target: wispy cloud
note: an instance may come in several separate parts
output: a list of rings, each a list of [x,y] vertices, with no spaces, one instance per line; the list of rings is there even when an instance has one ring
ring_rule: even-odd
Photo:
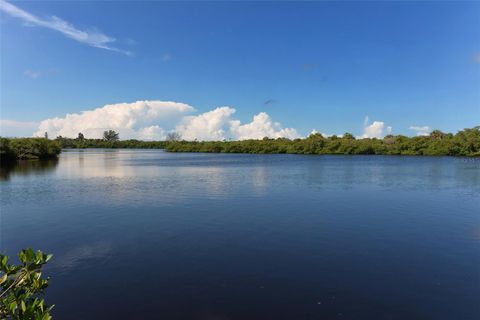
[[[172,58],[171,54],[167,53],[165,53],[162,57],[162,61],[165,62],[167,62],[171,60]]]
[[[127,55],[132,55],[130,51],[123,50],[110,45],[117,40],[98,31],[87,31],[78,29],[70,23],[61,19],[61,18],[54,16],[46,18],[40,18],[10,3],[3,0],[0,0],[0,10],[11,16],[22,20],[30,25],[44,27],[59,32],[65,36],[84,44],[94,47],[117,52]]]
[[[18,136],[18,137],[31,135],[31,132],[37,128],[38,128],[39,124],[38,122],[28,121],[20,121],[5,119],[0,119],[0,136],[8,136],[13,137]]]
[[[476,53],[473,58],[474,63],[480,64],[480,53]]]
[[[24,71],[24,75],[33,79],[36,79],[44,76],[48,76],[52,74],[57,72],[57,69],[51,69],[44,71],[39,71],[28,69]]]
[[[135,40],[130,38],[128,38],[123,41],[123,42],[128,45],[136,45],[139,43]]]
[[[27,70],[24,71],[24,75],[29,77],[33,79],[36,79],[40,77],[41,76],[41,72],[37,71],[35,71],[27,69]]]
[[[305,71],[311,71],[315,69],[316,67],[316,65],[312,63],[306,63],[302,65],[302,69]]]

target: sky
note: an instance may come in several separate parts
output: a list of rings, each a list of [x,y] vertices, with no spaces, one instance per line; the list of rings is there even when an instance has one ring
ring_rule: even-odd
[[[312,131],[328,135],[349,132],[358,137],[382,137],[390,133],[410,136],[427,134],[435,128],[449,133],[480,124],[480,2],[180,2],[8,1],[0,0],[0,136],[42,136],[46,131],[51,138],[59,135],[75,137],[81,131],[88,138],[99,138],[104,130],[113,129],[120,132],[120,138],[161,139],[174,130],[186,139],[213,140],[260,138],[265,136],[294,138],[308,136]]]

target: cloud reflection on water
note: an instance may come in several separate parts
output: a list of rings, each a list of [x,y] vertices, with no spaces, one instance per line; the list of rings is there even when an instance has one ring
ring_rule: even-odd
[[[88,262],[92,262],[92,260],[106,260],[111,254],[113,250],[113,247],[111,243],[107,241],[101,241],[89,244],[85,244],[72,248],[64,253],[57,256],[52,261],[51,265],[52,269],[58,269],[59,272],[68,272],[74,269],[79,268],[81,264]]]

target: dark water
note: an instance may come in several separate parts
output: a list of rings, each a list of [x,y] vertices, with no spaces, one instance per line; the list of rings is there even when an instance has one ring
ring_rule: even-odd
[[[2,169],[1,188],[1,250],[11,254],[29,245],[56,255],[45,272],[52,277],[46,301],[56,304],[54,315],[56,319],[402,319],[480,319],[480,159],[413,157],[185,154],[171,154],[158,151],[126,150],[100,151],[65,151],[57,162]]]

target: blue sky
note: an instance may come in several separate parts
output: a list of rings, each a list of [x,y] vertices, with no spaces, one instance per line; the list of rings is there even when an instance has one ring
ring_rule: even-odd
[[[480,3],[469,2],[215,2],[8,2],[40,20],[32,22],[5,9],[1,10],[0,32],[1,36],[1,114],[3,135],[31,135],[40,121],[101,107],[105,105],[140,101],[174,101],[194,107],[187,120],[221,106],[232,107],[237,111],[224,119],[249,124],[254,116],[264,112],[283,128],[293,128],[301,135],[307,135],[314,129],[327,134],[350,132],[362,136],[366,127],[375,121],[384,123],[384,133],[389,125],[395,134],[416,135],[412,126],[453,132],[480,124]],[[59,17],[63,23],[87,34],[70,35],[51,16]],[[167,123],[161,118],[163,132],[175,129],[176,123]],[[148,127],[156,125],[155,119],[150,119]]]

